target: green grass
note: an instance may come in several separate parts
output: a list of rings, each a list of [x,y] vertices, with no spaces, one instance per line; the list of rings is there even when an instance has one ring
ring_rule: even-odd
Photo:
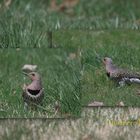
[[[81,118],[73,120],[61,120],[15,119],[0,119],[0,139],[18,139],[50,139],[87,140],[96,139],[100,140],[105,139],[114,139],[118,140],[122,139],[139,139],[139,124],[123,126],[115,126],[109,123],[109,121],[138,121],[140,114],[140,110],[137,108],[87,108],[82,109],[82,105],[86,105],[92,101],[98,101],[103,102],[105,106],[114,106],[121,101],[127,106],[140,106],[140,97],[136,94],[139,89],[139,85],[132,85],[119,88],[111,81],[106,77],[104,67],[101,61],[105,56],[110,56],[117,65],[139,72],[140,68],[140,41],[139,37],[140,17],[139,11],[140,7],[140,1],[136,0],[90,0],[80,0],[80,3],[73,9],[73,13],[69,14],[58,12],[49,12],[49,0],[13,0],[9,8],[3,6],[3,0],[0,0],[0,49],[0,64],[0,118],[48,118],[67,117],[72,116]],[[34,64],[38,65],[38,70],[42,77],[43,85],[45,89],[45,96],[42,107],[38,106],[37,110],[32,110],[24,111],[22,96],[22,85],[30,81],[21,74],[21,69],[24,64]],[[48,36],[47,35],[48,30],[53,30],[53,42],[58,48],[49,48]],[[55,115],[54,105],[56,101],[60,102],[61,107],[59,112]]]
[[[115,106],[121,101],[123,101],[126,106],[140,106],[139,96],[137,94],[137,90],[139,90],[139,85],[135,85],[125,86],[121,88],[118,88],[113,81],[112,81],[107,78],[104,66],[102,62],[102,59],[107,56],[112,58],[114,62],[115,63],[119,66],[123,68],[123,67],[130,70],[139,72],[140,63],[140,46],[139,35],[140,35],[139,31],[125,30],[111,30],[89,31],[74,31],[68,30],[70,31],[59,31],[55,33],[54,34],[54,41],[55,41],[62,46],[68,47],[68,48],[72,47],[77,48],[75,47],[80,47],[81,55],[81,71],[79,72],[82,72],[81,82],[82,90],[81,88],[82,100],[81,98],[82,102],[83,105],[87,105],[90,101],[99,101],[103,102],[106,106]],[[65,40],[62,39],[65,38]]]
[[[1,1],[0,16],[0,47],[4,48],[9,47],[44,47],[47,45],[46,34],[47,30],[50,29],[54,30],[65,29],[97,30],[104,29],[133,29],[138,30],[140,25],[139,21],[140,17],[139,12],[140,2],[137,0],[132,1],[130,0],[117,0],[113,1],[111,0],[107,0],[103,2],[97,0],[93,0],[89,2],[86,0],[81,0],[79,4],[74,8],[73,16],[68,15],[60,12],[49,12],[49,1],[42,0],[38,1],[36,0],[32,0],[28,1],[28,0],[21,1],[17,0],[13,0],[9,8],[5,8],[2,4],[3,4]]]
[[[117,88],[114,83],[107,78],[101,60],[106,56],[112,57],[115,63],[121,66],[132,70],[139,71],[140,63],[140,46],[139,34],[140,17],[139,13],[140,3],[138,0],[114,0],[106,0],[102,2],[98,0],[93,0],[89,2],[86,0],[81,0],[79,4],[73,9],[73,13],[69,15],[65,13],[57,12],[50,12],[49,7],[49,1],[43,0],[26,0],[22,1],[16,0],[12,0],[11,5],[7,8],[3,6],[3,1],[1,1],[0,14],[0,48],[4,48],[0,50],[0,93],[1,97],[0,102],[1,108],[0,113],[0,117],[61,117],[61,113],[54,116],[54,104],[56,100],[60,100],[62,114],[70,114],[75,116],[80,115],[81,105],[86,105],[91,101],[101,101],[107,106],[115,106],[118,102],[123,101],[126,106],[140,106],[139,97],[136,93],[139,88],[137,85],[127,86],[121,88]],[[43,108],[35,111],[24,112],[21,94],[22,92],[21,87],[24,82],[21,72],[21,68],[25,63],[37,64],[40,72],[42,76],[45,89],[45,98]],[[53,43],[59,48],[48,48],[49,45],[47,33],[49,29],[53,31]],[[70,55],[74,55],[74,58]]]
[[[62,117],[66,114],[73,116],[79,116],[81,108],[80,101],[81,101],[80,96],[80,74],[78,73],[79,69],[79,61],[75,60],[69,60],[68,56],[70,52],[64,48],[58,49],[23,49],[19,50],[13,49],[4,49],[0,50],[0,64],[1,62],[0,71],[0,80],[1,78],[0,87],[0,95],[1,97],[0,102],[1,106],[0,113],[0,117],[22,117],[48,117],[46,118],[53,117]],[[37,111],[29,110],[26,112],[23,108],[22,92],[22,87],[24,83],[29,83],[28,77],[24,82],[24,76],[22,73],[21,69],[24,64],[34,64],[38,65],[38,70],[42,77],[43,85],[45,89],[45,98],[43,102],[43,109],[39,107]],[[62,114],[59,113],[54,116],[55,112],[54,108],[56,101],[60,102],[61,107],[60,109]],[[67,64],[64,62],[67,61]]]
[[[126,106],[139,106],[140,104],[139,100],[139,96],[136,95],[137,89],[139,89],[139,86],[126,86],[122,88],[117,88],[113,82],[108,80],[108,79],[105,74],[105,71],[102,62],[99,61],[98,58],[99,57],[103,59],[103,57],[107,56],[112,58],[114,62],[115,63],[121,67],[128,68],[129,70],[138,71],[139,73],[139,60],[140,62],[139,55],[139,48],[139,41],[135,41],[138,39],[139,33],[135,31],[107,31],[103,33],[94,38],[93,41],[95,40],[96,43],[93,43],[93,47],[89,46],[86,50],[86,51],[85,55],[83,52],[83,64],[85,68],[85,73],[83,81],[84,81],[84,86],[83,90],[84,90],[82,98],[83,102],[87,99],[91,101],[101,101],[105,103],[105,105],[109,106],[116,105],[118,102],[123,101]]]
[[[53,32],[53,43],[60,47],[56,48],[42,48],[30,49],[26,48],[22,49],[3,49],[0,51],[1,63],[0,69],[1,69],[1,102],[2,106],[1,110],[1,117],[53,117],[54,113],[54,104],[56,100],[61,101],[62,112],[65,113],[80,114],[81,105],[86,105],[92,101],[99,101],[103,102],[107,106],[115,106],[122,100],[126,106],[140,106],[139,97],[137,94],[137,90],[139,90],[139,86],[137,85],[126,86],[121,88],[116,87],[114,83],[106,77],[104,67],[101,61],[105,56],[111,57],[117,65],[130,69],[130,70],[139,71],[140,51],[139,44],[140,46],[139,36],[139,32],[130,30],[115,30],[90,31],[66,30],[68,31],[62,30],[60,31]],[[21,68],[25,63],[33,64],[37,64],[39,68],[39,72],[42,74],[45,90],[45,96],[44,107],[47,111],[40,109],[37,112],[33,111],[25,113],[23,109],[21,94],[22,92],[21,87],[25,81],[23,80],[23,76],[21,73]],[[74,57],[71,56],[72,53]]]

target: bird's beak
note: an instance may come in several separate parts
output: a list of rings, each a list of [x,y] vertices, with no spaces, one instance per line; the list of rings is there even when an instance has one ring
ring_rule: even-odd
[[[29,76],[29,74],[25,72],[22,72],[24,75]]]
[[[27,76],[32,80],[33,80],[30,74],[25,72],[21,72],[26,76]]]

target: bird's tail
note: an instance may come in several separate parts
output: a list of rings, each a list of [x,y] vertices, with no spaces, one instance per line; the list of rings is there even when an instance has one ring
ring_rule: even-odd
[[[140,78],[123,78],[123,81],[130,83],[135,83],[140,84]]]
[[[138,78],[130,78],[130,82],[135,83],[136,83],[140,84],[140,79]]]

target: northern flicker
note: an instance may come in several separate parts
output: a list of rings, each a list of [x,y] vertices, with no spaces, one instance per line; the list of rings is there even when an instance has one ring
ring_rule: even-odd
[[[42,83],[40,75],[36,72],[32,72],[28,73],[23,73],[26,75],[30,78],[32,82],[30,82],[32,83],[28,85],[24,85],[23,88],[23,93],[22,95],[25,105],[24,107],[26,108],[27,106],[33,104],[33,105],[37,105],[41,103],[44,97],[44,92],[42,87]]]
[[[105,65],[106,73],[109,78],[112,79],[118,83],[119,83],[120,86],[122,86],[126,83],[139,83],[140,85],[140,74],[132,72],[129,71],[118,67],[115,65],[113,63],[112,59],[108,57],[105,57],[103,61],[103,62]]]

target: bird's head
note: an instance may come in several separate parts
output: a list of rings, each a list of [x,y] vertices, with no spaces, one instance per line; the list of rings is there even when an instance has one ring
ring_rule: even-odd
[[[109,65],[113,63],[111,62],[113,62],[111,58],[107,57],[106,56],[103,60],[103,62],[105,65]]]
[[[40,75],[36,72],[32,72],[28,73],[23,73],[26,75],[33,81],[36,80],[40,80]]]

